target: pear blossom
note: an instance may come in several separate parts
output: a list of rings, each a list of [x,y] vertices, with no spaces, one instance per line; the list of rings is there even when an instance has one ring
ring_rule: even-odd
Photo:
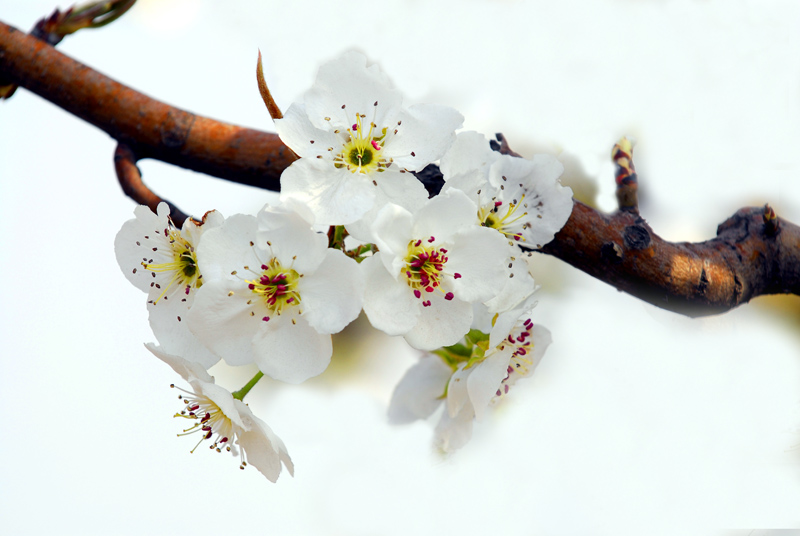
[[[200,365],[165,351],[149,342],[145,347],[164,362],[189,383],[191,390],[178,389],[184,394],[179,395],[185,406],[176,416],[192,421],[192,425],[179,435],[201,434],[192,452],[205,440],[211,440],[210,449],[219,452],[224,450],[240,457],[242,470],[249,464],[255,467],[272,482],[276,482],[283,467],[293,476],[294,466],[283,442],[266,423],[254,415],[248,406],[221,386],[216,385],[213,377]]]
[[[488,142],[482,135],[472,132],[460,133],[456,141],[442,160],[441,170],[445,181],[445,190],[453,188],[466,192],[478,207],[477,217],[481,225],[495,229],[507,237],[513,243],[529,249],[537,249],[550,242],[567,221],[572,211],[572,189],[561,185],[558,179],[563,172],[563,166],[554,156],[546,154],[535,155],[531,160],[501,154],[491,149]]]
[[[118,263],[127,279],[139,289],[148,293],[147,305],[150,324],[157,339],[166,352],[191,356],[193,360],[208,368],[220,360],[197,340],[187,326],[186,319],[194,300],[195,293],[203,283],[203,276],[197,265],[196,249],[205,231],[220,226],[223,220],[222,215],[215,211],[208,212],[199,223],[187,218],[181,230],[177,229],[169,217],[169,206],[163,202],[158,205],[156,215],[146,205],[137,206],[134,211],[135,217],[123,224],[115,239],[115,251]]]
[[[463,123],[463,116],[449,107],[421,103],[404,109],[400,92],[392,87],[386,75],[375,65],[368,66],[364,54],[349,52],[321,66],[314,84],[304,97],[303,103],[293,103],[281,119],[275,121],[275,127],[283,142],[300,157],[281,175],[281,201],[292,199],[307,205],[315,217],[314,224],[331,225],[352,224],[369,213],[368,220],[372,220],[383,205],[390,202],[410,210],[417,208],[428,197],[424,187],[409,171],[418,171],[442,156],[455,139],[455,131]],[[353,234],[362,236],[370,230],[368,223],[350,230]]]
[[[520,309],[497,315],[495,324],[488,337],[474,329],[460,344],[422,356],[420,361],[408,370],[394,391],[389,410],[390,423],[400,424],[430,417],[442,406],[444,407],[435,431],[436,443],[445,453],[460,449],[471,438],[474,420],[482,420],[486,415],[489,407],[496,404],[506,396],[517,381],[532,374],[552,340],[547,328],[532,324],[529,309],[520,315]]]
[[[258,216],[235,215],[205,235],[198,251],[198,262],[205,279],[189,315],[189,326],[198,338],[212,351],[231,365],[242,365],[255,362],[261,371],[273,378],[290,383],[299,383],[325,371],[332,355],[331,334],[339,332],[359,314],[361,307],[361,280],[357,263],[338,250],[328,249],[326,236],[313,231],[308,222],[296,213],[283,208],[266,207]]]
[[[503,237],[492,230],[477,226],[474,215],[477,209],[462,191],[452,190],[433,198],[414,214],[391,203],[379,213],[374,226],[379,253],[365,259],[361,264],[365,277],[364,310],[373,326],[391,335],[402,335],[412,347],[429,350],[456,343],[469,329],[473,318],[472,303],[490,300],[502,287],[509,274],[505,265],[508,248]]]

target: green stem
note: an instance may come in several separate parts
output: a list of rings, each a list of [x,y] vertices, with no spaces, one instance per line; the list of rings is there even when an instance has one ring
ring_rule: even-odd
[[[243,399],[256,384],[264,375],[260,370],[248,383],[239,390],[232,393],[233,398],[243,401]]]

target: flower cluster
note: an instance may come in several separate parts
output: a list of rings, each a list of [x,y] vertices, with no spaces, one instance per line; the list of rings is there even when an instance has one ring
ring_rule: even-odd
[[[527,161],[493,152],[485,138],[475,132],[456,133],[464,118],[453,109],[434,105],[403,106],[401,96],[377,66],[368,66],[364,55],[352,52],[321,66],[314,86],[275,123],[279,136],[299,157],[281,176],[281,205],[264,207],[257,215],[236,214],[226,219],[215,210],[176,229],[163,203],[154,215],[147,207],[136,207],[135,218],[125,223],[114,242],[118,261],[128,280],[146,293],[150,323],[159,346],[147,345],[149,350],[172,367],[191,387],[181,395],[186,407],[176,415],[194,422],[184,433],[198,433],[215,450],[239,453],[243,469],[248,462],[274,482],[284,466],[291,474],[294,468],[282,441],[242,402],[245,395],[263,375],[288,383],[300,383],[325,371],[332,355],[331,335],[340,332],[363,311],[373,326],[389,335],[402,336],[414,348],[431,352],[409,371],[396,390],[389,414],[398,422],[427,417],[446,399],[446,408],[436,433],[442,448],[456,449],[470,436],[473,417],[481,418],[490,402],[504,397],[516,380],[532,372],[550,341],[548,332],[530,322],[529,312],[535,287],[520,246],[535,248],[549,242],[571,212],[571,191],[558,183],[562,165],[546,154]],[[254,364],[260,371],[247,386],[232,393],[215,384],[207,369],[221,360],[232,366]],[[431,198],[413,173],[439,161],[445,184],[441,194]]]

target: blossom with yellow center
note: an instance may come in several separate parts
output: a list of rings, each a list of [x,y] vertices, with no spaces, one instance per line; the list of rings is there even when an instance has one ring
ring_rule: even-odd
[[[375,66],[367,66],[366,58],[358,52],[349,52],[321,67],[313,87],[306,93],[302,104],[292,104],[281,119],[275,121],[275,127],[281,138],[300,158],[284,171],[281,177],[281,200],[305,204],[314,215],[314,223],[322,225],[341,225],[352,224],[364,218],[372,221],[381,207],[389,202],[414,210],[427,198],[427,192],[411,172],[419,171],[442,156],[455,139],[455,131],[464,120],[460,113],[448,107],[423,104],[403,108],[401,94],[391,86],[387,77]],[[368,233],[369,223],[354,231]]]
[[[133,211],[136,217],[124,224],[115,239],[115,251],[119,265],[129,281],[148,294],[147,304],[150,324],[157,339],[166,351],[189,356],[208,368],[220,359],[199,342],[189,329],[185,321],[194,300],[195,293],[203,284],[203,276],[197,264],[196,250],[206,230],[220,226],[224,218],[215,211],[208,212],[201,221],[186,220],[182,229],[177,229],[169,218],[169,206],[165,203],[160,203],[155,214],[146,206],[139,206]]]
[[[328,249],[326,235],[314,232],[301,216],[284,208],[265,207],[258,216],[236,215],[227,219],[223,225],[207,234],[197,252],[199,266],[204,276],[204,284],[198,292],[188,319],[190,327],[201,342],[230,365],[256,364],[263,373],[281,381],[299,383],[324,371],[328,366],[332,352],[331,335],[340,331],[359,315],[361,308],[361,281],[357,263],[338,250]]]
[[[214,379],[204,368],[179,356],[171,354],[152,344],[145,344],[148,350],[167,364],[189,383],[191,390],[177,388],[184,393],[179,396],[185,406],[175,416],[193,423],[178,436],[199,434],[199,439],[192,452],[204,441],[211,440],[209,448],[217,452],[229,452],[240,457],[240,468],[244,469],[248,464],[253,466],[272,482],[276,482],[283,465],[293,476],[293,464],[284,444],[265,422],[254,415],[248,406],[236,398],[227,390],[215,384]]]

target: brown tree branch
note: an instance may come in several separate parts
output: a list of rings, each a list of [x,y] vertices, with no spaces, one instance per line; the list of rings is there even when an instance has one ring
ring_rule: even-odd
[[[615,287],[658,306],[693,316],[724,312],[762,294],[789,293],[800,295],[800,228],[759,208],[743,208],[718,227],[717,238],[701,243],[671,243],[659,238],[633,209],[606,216],[577,201],[566,225],[540,252],[554,256]],[[118,165],[135,166],[136,159],[150,157],[229,180],[278,191],[280,174],[294,159],[276,135],[230,125],[183,111],[145,96],[55,51],[52,47],[0,22],[0,79],[9,79],[102,129],[125,146],[132,152],[118,159]],[[443,182],[436,166],[429,166],[417,175],[431,193],[436,193]],[[514,155],[502,137],[496,149]],[[129,166],[122,173],[134,174]]]
[[[126,195],[138,203],[149,207],[152,212],[157,213],[157,207],[162,202],[166,202],[170,209],[170,218],[177,227],[181,229],[188,216],[172,203],[155,194],[143,183],[140,170],[136,164],[138,158],[130,147],[120,142],[115,150],[114,159],[115,170],[121,187]]]
[[[108,133],[111,137],[129,146],[140,159],[153,158],[179,166],[252,186],[278,191],[280,174],[295,158],[276,135],[225,123],[201,116],[170,106],[131,89],[62,54],[49,45],[0,21],[0,79],[7,80],[33,92]]]

